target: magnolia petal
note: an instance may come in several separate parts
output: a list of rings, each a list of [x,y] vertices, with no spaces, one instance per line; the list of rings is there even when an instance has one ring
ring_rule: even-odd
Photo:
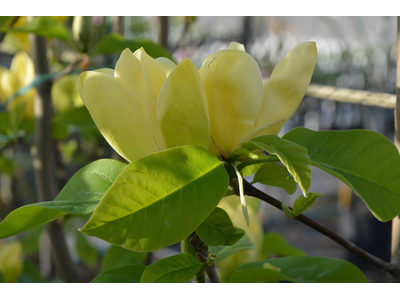
[[[158,99],[157,116],[164,139],[166,148],[184,145],[198,145],[208,150],[210,132],[207,101],[200,76],[196,67],[190,59],[186,58],[180,62],[168,77],[161,91]]]
[[[81,73],[78,80],[78,88],[80,96],[88,109],[97,127],[108,142],[120,155],[129,161],[133,161],[151,153],[159,151],[152,137],[143,114],[136,102],[120,82],[113,77],[101,72],[89,72]]]
[[[266,124],[282,119],[288,120],[295,111],[303,98],[311,79],[317,58],[317,50],[315,42],[307,42],[299,45],[294,48],[277,64],[268,80],[265,84],[263,90],[263,101],[259,116],[256,121],[255,128],[256,129]]]
[[[22,51],[19,51],[14,57],[11,63],[10,71],[13,75],[15,78],[17,82],[18,88],[20,88],[31,83],[34,80],[35,76],[34,65],[32,60],[26,52]]]
[[[229,154],[232,152],[236,144],[244,137],[251,133],[254,128],[254,123],[258,115],[262,102],[262,79],[260,70],[255,60],[249,55],[241,51],[228,49],[219,51],[213,55],[207,57],[200,70],[201,75],[208,102],[210,118],[210,131],[215,143],[222,149]],[[220,153],[211,141],[209,151],[215,154]]]
[[[161,66],[156,60],[151,57],[141,48],[133,54],[140,60],[143,74],[147,90],[154,107],[157,107],[157,101],[159,93],[167,77],[165,74],[164,70]]]
[[[17,89],[15,85],[15,82],[14,77],[9,70],[1,66],[0,67],[0,101],[4,101],[8,99],[9,97],[15,93]]]
[[[236,42],[231,42],[228,48],[228,49],[237,50],[244,52],[246,52],[245,49],[244,45]]]
[[[158,125],[156,108],[151,100],[147,91],[145,81],[143,76],[141,63],[137,57],[133,55],[131,51],[127,48],[122,53],[115,67],[115,77],[130,93],[142,111],[144,115],[150,130],[159,150],[164,150],[165,148],[161,132]]]
[[[97,72],[109,75],[110,76],[114,77],[114,73],[115,73],[114,69],[108,68],[100,68],[102,69],[98,69],[94,71]]]
[[[164,71],[165,75],[168,77],[171,72],[173,71],[176,66],[176,64],[172,61],[167,58],[163,57],[160,57],[155,59],[160,65]]]

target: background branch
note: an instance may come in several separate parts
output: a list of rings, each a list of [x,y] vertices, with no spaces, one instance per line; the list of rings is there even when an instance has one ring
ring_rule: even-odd
[[[37,196],[39,201],[52,201],[56,197],[58,190],[56,184],[54,153],[51,132],[52,107],[51,106],[51,81],[48,81],[37,87],[37,91],[34,105],[35,127],[35,137],[34,146],[32,150]],[[46,225],[46,229],[50,239],[53,257],[58,272],[61,278],[66,282],[80,282],[80,278],[76,266],[72,260],[66,244],[64,232],[62,226],[56,220]],[[49,73],[49,69],[46,52],[46,39],[32,34],[29,37],[31,49],[31,54],[35,69],[36,76]]]

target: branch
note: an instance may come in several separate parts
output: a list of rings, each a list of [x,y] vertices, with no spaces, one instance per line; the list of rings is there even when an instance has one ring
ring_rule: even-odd
[[[57,188],[55,180],[55,168],[53,146],[51,135],[51,120],[52,116],[51,97],[51,81],[48,81],[38,87],[34,104],[35,128],[35,136],[34,147],[32,150],[36,190],[39,201],[51,201],[57,196]],[[72,260],[66,244],[64,232],[62,226],[56,220],[46,225],[46,229],[51,241],[51,245],[55,263],[58,271],[62,279],[67,282],[79,282],[80,278],[76,266]],[[31,53],[35,68],[36,75],[45,74],[49,72],[49,68],[46,53],[46,42],[45,38],[30,34]]]
[[[390,274],[394,274],[399,272],[398,267],[394,265],[379,258],[371,254],[352,243],[326,227],[302,214],[299,214],[293,219],[301,222],[306,225],[321,233],[334,241],[349,251],[357,255],[363,259],[377,266]],[[254,187],[249,183],[243,179],[244,191],[246,195],[255,197],[281,210],[282,210],[282,202],[268,195]],[[237,194],[238,188],[237,179],[235,178],[231,180],[231,185],[235,193]]]
[[[200,238],[196,233],[197,232],[193,232],[189,237],[189,240],[195,250],[197,255],[200,262],[205,263],[207,258],[209,257],[208,247]],[[220,283],[220,281],[216,271],[215,265],[212,263],[213,264],[204,267],[204,269],[206,273],[209,278],[211,283]]]

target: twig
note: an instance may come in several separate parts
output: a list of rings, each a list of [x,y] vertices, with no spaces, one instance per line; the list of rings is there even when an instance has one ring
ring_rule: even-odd
[[[53,76],[51,80],[54,82],[54,81],[63,77],[69,74],[73,71],[75,67],[79,62],[82,59],[80,55],[78,54],[72,62],[62,71],[58,73],[54,76]]]
[[[200,262],[205,263],[207,258],[209,257],[208,247],[200,238],[194,231],[189,237],[189,240],[195,250],[197,255]],[[215,264],[213,262],[212,264],[205,266],[204,269],[211,283],[219,283],[220,281],[215,268]]]
[[[377,257],[371,254],[352,243],[326,227],[302,214],[296,215],[293,219],[301,222],[306,225],[321,233],[334,241],[349,251],[357,255],[363,259],[377,266],[390,274],[394,274],[399,271],[396,266]],[[243,180],[244,190],[246,195],[255,197],[281,210],[282,210],[282,202],[257,189],[245,180]],[[232,178],[231,185],[235,193],[237,192],[238,188],[237,180]]]

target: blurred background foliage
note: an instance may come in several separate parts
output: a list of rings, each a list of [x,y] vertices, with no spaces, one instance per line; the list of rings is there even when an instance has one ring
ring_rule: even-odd
[[[396,68],[396,17],[196,17],[192,16],[156,17],[65,17],[0,17],[0,157],[0,221],[15,208],[37,201],[31,152],[35,130],[32,111],[34,89],[13,99],[9,98],[22,88],[22,92],[52,78],[53,82],[51,94],[54,113],[52,124],[53,147],[56,154],[57,183],[60,190],[74,173],[92,161],[102,158],[121,159],[103,139],[77,93],[76,80],[81,71],[106,67],[113,68],[121,52],[127,47],[134,51],[142,46],[153,57],[167,57],[177,62],[188,56],[199,68],[208,54],[224,49],[233,41],[243,43],[246,49],[259,63],[263,77],[268,78],[277,62],[292,48],[302,42],[312,40],[317,43],[318,61],[311,83],[355,89],[395,94]],[[377,221],[354,193],[328,174],[313,169],[311,192],[324,192],[307,214],[382,259],[390,260],[390,224]],[[289,220],[279,211],[262,203],[257,214],[264,233],[263,257],[295,255],[313,255],[347,259],[359,266],[371,282],[387,282],[386,274],[375,267],[361,261],[318,233]],[[317,130],[364,128],[380,132],[393,141],[394,129],[394,110],[305,97],[297,111],[282,130],[281,135],[298,125]],[[49,242],[43,226],[0,242],[0,282],[60,282],[51,259]],[[85,281],[89,282],[98,273],[126,264],[149,263],[179,251],[179,244],[150,254],[135,253],[85,236],[76,230],[89,218],[69,215],[59,219],[66,231],[67,242],[74,260],[85,273]],[[17,60],[15,55],[30,55],[28,33],[46,37],[50,74],[35,79],[34,84],[29,85],[34,77],[27,58]],[[280,188],[257,186],[289,205],[301,194],[299,190],[290,197]]]

